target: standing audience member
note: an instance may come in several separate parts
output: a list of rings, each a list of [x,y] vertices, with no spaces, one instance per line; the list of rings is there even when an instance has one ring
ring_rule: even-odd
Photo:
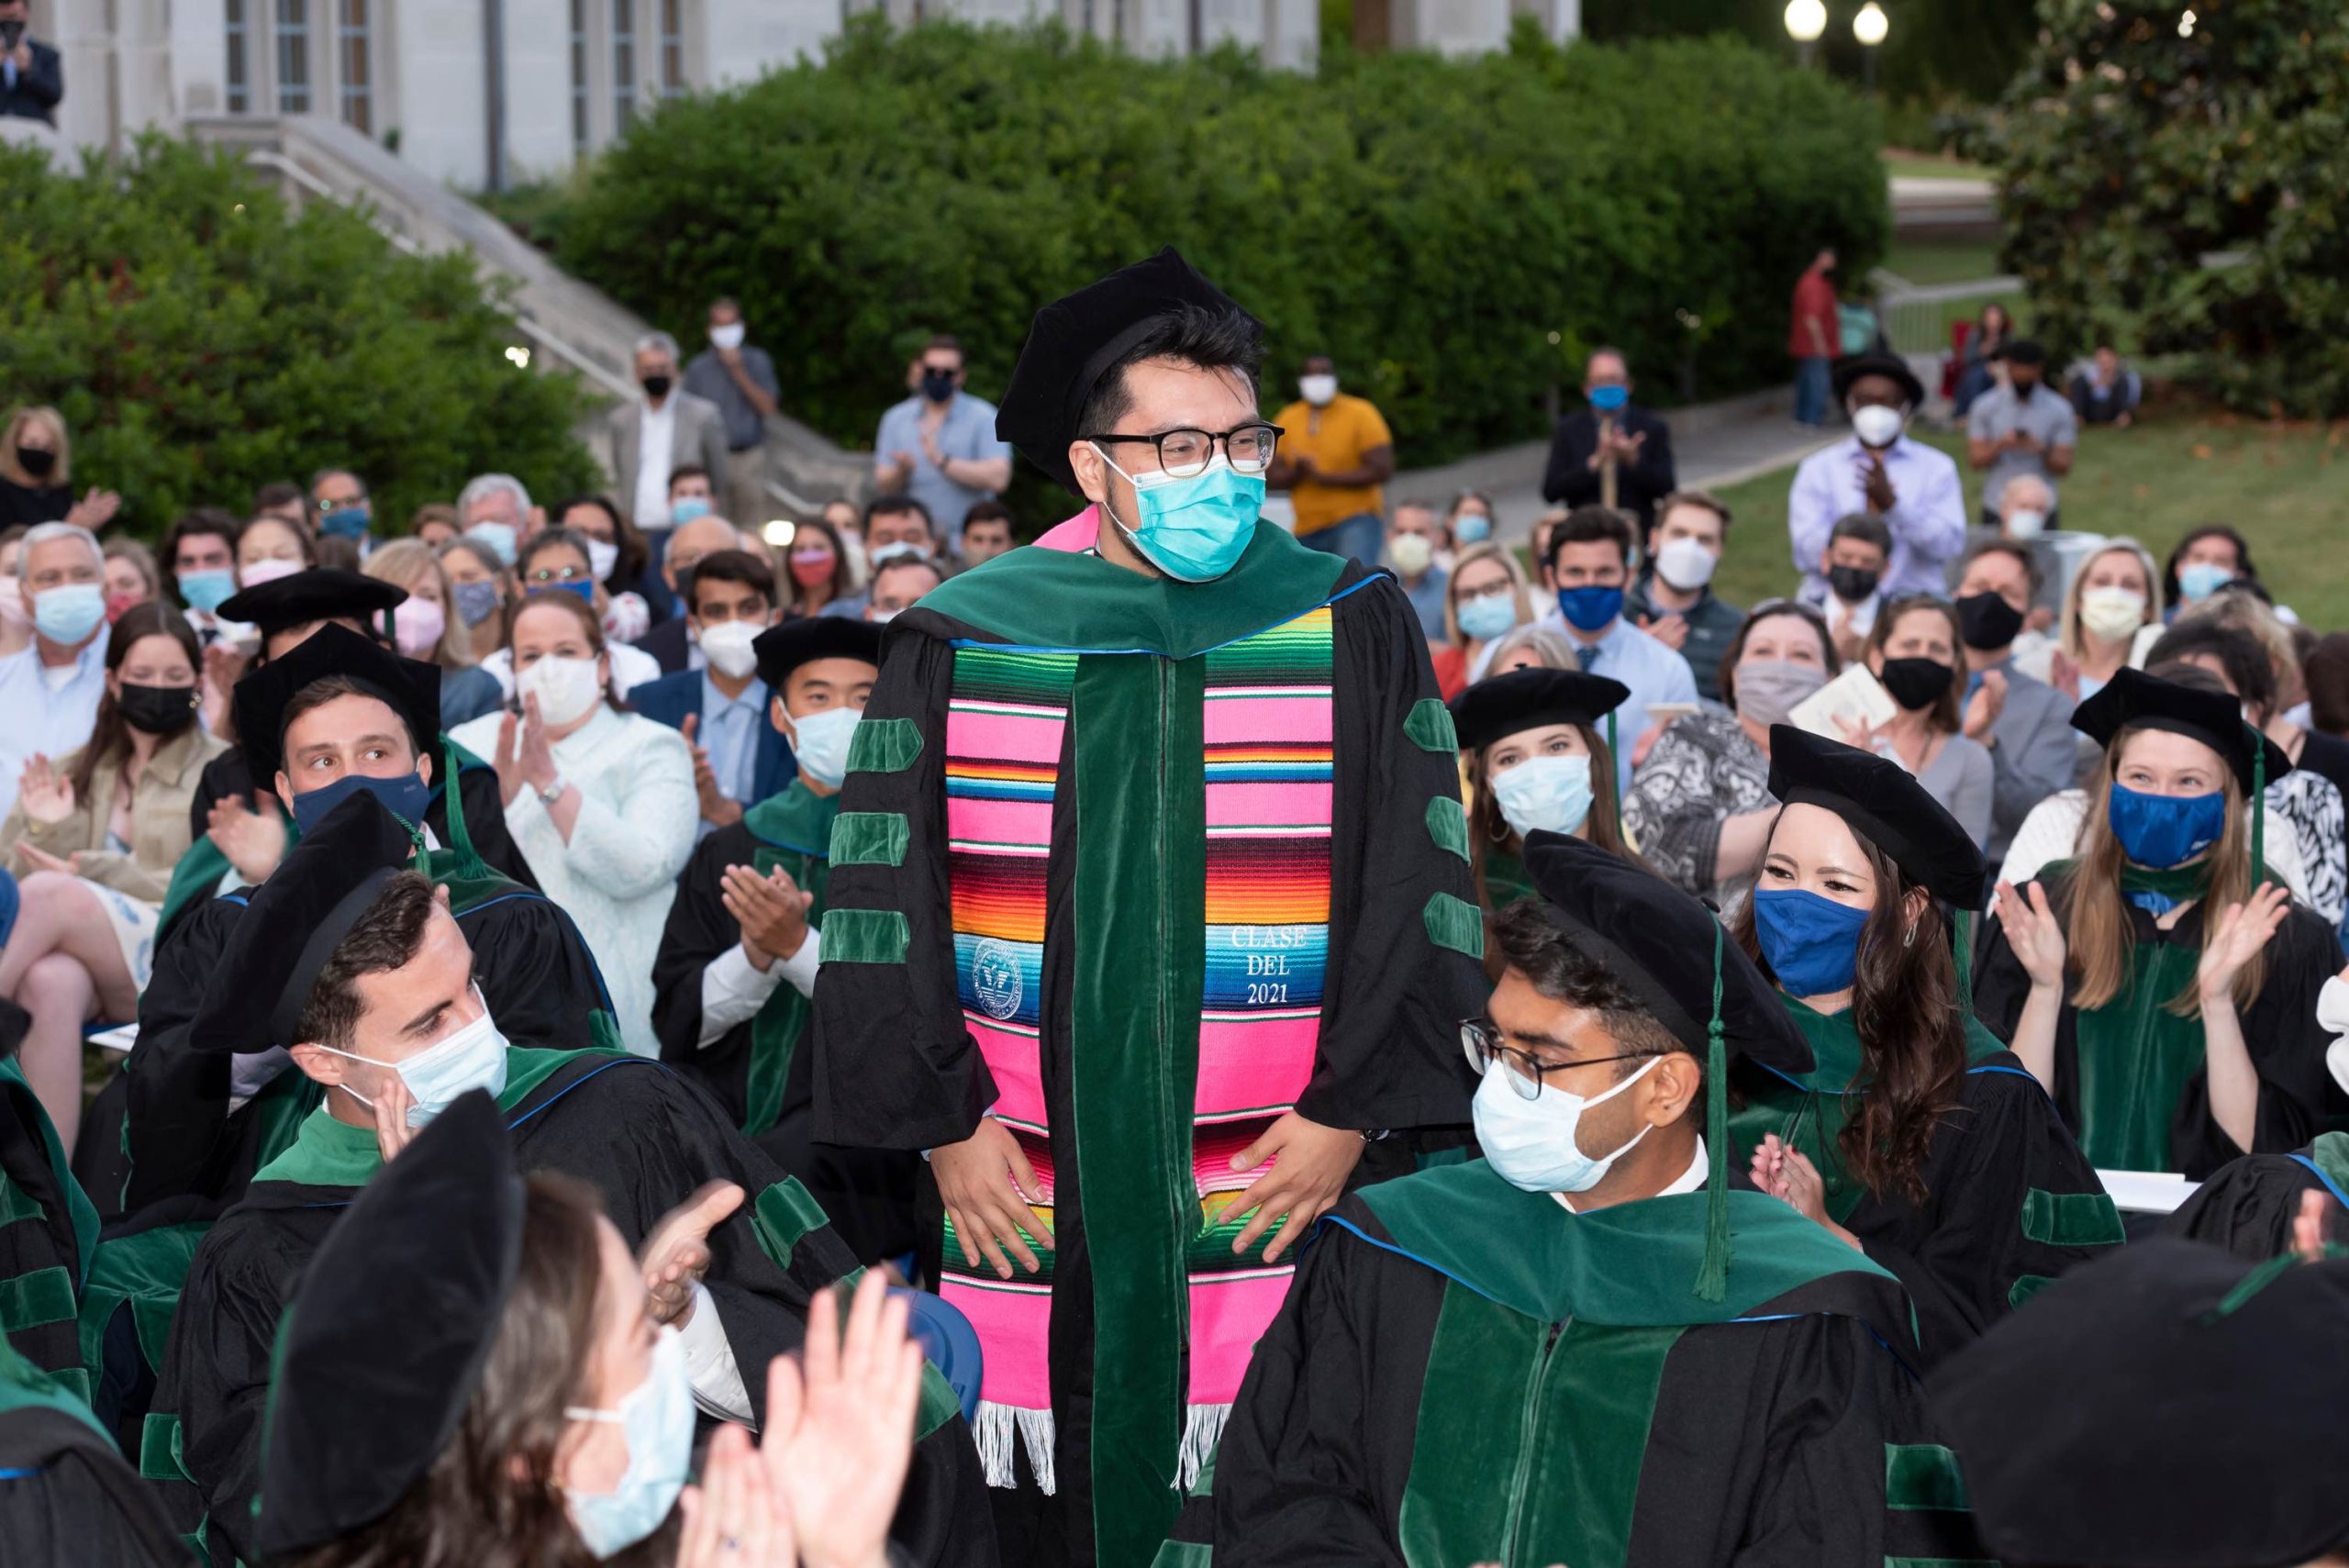
[[[870,622],[886,624],[940,585],[943,576],[934,560],[918,556],[898,556],[882,562],[875,567],[863,618]]]
[[[1831,528],[1820,567],[1820,584],[1806,583],[1798,597],[1822,609],[1837,654],[1846,662],[1860,659],[1888,592],[1883,586],[1884,571],[1890,557],[1893,535],[1882,518],[1861,513],[1839,518]]]
[[[1824,428],[1829,402],[1831,364],[1840,351],[1841,326],[1839,304],[1832,280],[1837,263],[1835,250],[1822,247],[1798,280],[1794,291],[1788,351],[1796,365],[1794,423],[1809,429]]]
[[[1385,555],[1431,644],[1444,636],[1443,621],[1447,601],[1448,573],[1436,561],[1446,543],[1432,504],[1419,499],[1397,502],[1387,528]]]
[[[1789,710],[1841,671],[1842,663],[1819,611],[1792,599],[1772,599],[1753,606],[1725,656],[1720,681],[1723,708],[1709,707],[1667,726],[1643,757],[1624,804],[1624,825],[1647,864],[1679,887],[1726,909],[1744,895],[1759,866],[1776,810],[1767,788],[1771,726],[1784,722]]]
[[[1588,407],[1557,420],[1542,489],[1543,500],[1575,509],[1593,505],[1622,509],[1635,517],[1643,551],[1657,517],[1657,502],[1675,489],[1675,476],[1669,427],[1662,417],[1630,402],[1632,383],[1625,355],[1618,349],[1599,348],[1587,356],[1583,391]]]
[[[724,415],[717,405],[677,385],[679,349],[668,333],[651,332],[638,340],[634,353],[634,373],[643,396],[615,408],[607,418],[606,465],[639,528],[651,533],[662,527],[670,512],[670,475],[679,468],[694,464],[713,476],[728,473],[728,435]]]
[[[615,641],[633,643],[640,639],[652,625],[653,614],[642,583],[649,557],[643,539],[611,500],[600,495],[579,495],[558,504],[552,515],[555,526],[577,534],[588,549],[593,579],[606,593],[606,630]]]
[[[2258,579],[2247,539],[2231,526],[2213,524],[2191,528],[2172,550],[2164,568],[2164,594],[2173,617],[2213,595],[2232,582]]]
[[[1432,650],[1432,662],[1440,691],[1449,700],[1486,674],[1497,640],[1534,618],[1526,578],[1512,550],[1490,542],[1469,545],[1458,553],[1448,584],[1443,642]]]
[[[712,515],[700,515],[677,526],[668,537],[659,563],[657,580],[681,611],[690,587],[692,573],[700,561],[716,552],[741,549],[742,536],[729,521]],[[658,623],[638,641],[638,651],[651,657],[662,674],[705,668],[706,659],[693,638],[691,617],[680,613]],[[648,591],[655,579],[647,579]]]
[[[463,524],[463,536],[487,544],[509,568],[516,562],[521,543],[544,526],[543,513],[532,504],[527,489],[511,474],[492,473],[476,475],[461,490],[457,504]]]
[[[117,622],[125,611],[139,604],[155,601],[161,596],[161,583],[153,553],[139,540],[123,536],[106,540],[102,551],[106,563],[104,584],[107,620]]]
[[[250,629],[222,621],[216,614],[218,606],[237,592],[236,550],[240,526],[233,514],[216,507],[197,507],[177,518],[163,537],[159,552],[161,564],[170,572],[178,596],[186,607],[185,617],[203,648],[221,639],[233,642],[250,635]]]
[[[2137,372],[2124,365],[2115,350],[2109,345],[2096,347],[2090,364],[2075,374],[2069,385],[2069,397],[2080,422],[2089,425],[2110,425],[2118,429],[2130,428],[2142,397],[2142,383]]]
[[[81,1029],[88,1019],[130,1020],[150,973],[159,908],[175,863],[190,844],[190,805],[202,767],[227,746],[197,725],[199,648],[183,618],[166,604],[149,604],[125,612],[107,644],[103,690],[87,743],[53,760],[36,751],[0,835],[20,899],[12,930],[0,949],[0,995],[25,1007],[32,1021],[17,1060],[68,1151],[76,1140],[83,1101]]]
[[[2057,494],[2057,481],[2072,471],[2077,441],[2077,416],[2064,396],[2043,384],[2044,351],[2036,342],[2025,339],[2012,342],[2006,350],[2007,384],[1985,393],[1967,412],[1967,462],[1985,474],[1979,509],[1985,526],[1998,526],[2002,491],[2018,475],[2033,474],[2044,483],[2052,498]],[[2047,520],[2053,527],[2057,514],[2052,506]]]
[[[503,691],[495,676],[477,666],[472,652],[472,629],[451,608],[453,590],[440,558],[420,539],[390,540],[371,552],[362,569],[364,574],[402,587],[409,596],[392,610],[395,643],[402,656],[434,664],[440,672],[440,724],[444,730],[495,709],[503,700]],[[478,567],[478,557],[468,556]]]
[[[48,522],[30,528],[19,547],[18,595],[34,634],[28,645],[0,659],[0,811],[14,805],[25,763],[35,755],[61,756],[82,746],[89,738],[102,699],[107,689],[107,633],[103,583],[105,564],[98,540],[88,530],[68,523]]]
[[[1620,512],[1596,506],[1576,509],[1552,536],[1550,562],[1558,611],[1556,618],[1543,617],[1571,639],[1579,670],[1615,680],[1628,688],[1630,695],[1615,709],[1623,751],[1617,759],[1620,787],[1628,787],[1632,771],[1629,752],[1649,726],[1648,709],[1651,704],[1696,705],[1698,698],[1692,673],[1684,655],[1631,624],[1623,614],[1633,550],[1631,525]]]
[[[1990,858],[2000,861],[2024,817],[2038,802],[2072,784],[2080,768],[2070,720],[2074,705],[2063,693],[2013,666],[2014,647],[2038,584],[2028,549],[2010,542],[1994,540],[1974,547],[1963,561],[1955,601],[1968,674],[1963,722],[1964,733],[1990,750],[1994,764],[1993,827],[1986,850]]]
[[[771,358],[765,350],[747,342],[747,327],[738,302],[728,296],[712,301],[707,312],[708,346],[685,367],[683,391],[718,406],[722,417],[727,452],[724,469],[727,513],[751,526],[770,514],[764,458],[765,421],[778,410],[779,382]]]
[[[1975,402],[1985,393],[1998,384],[2004,373],[2005,353],[2014,332],[2011,317],[2004,306],[1994,301],[1986,304],[1965,341],[1964,364],[1954,390],[1953,417],[1965,418]]]
[[[363,552],[368,549],[372,526],[372,503],[363,479],[352,470],[328,467],[313,475],[309,488],[310,511],[320,539],[341,539],[349,540]]]
[[[1865,651],[1867,666],[1886,688],[1898,711],[1878,731],[1848,734],[1842,738],[1898,762],[1965,832],[1977,849],[1987,840],[1992,828],[1994,763],[1983,744],[1961,733],[1960,626],[1957,612],[1948,601],[1933,596],[1910,596],[1890,602],[1878,617]]]
[[[2076,702],[2093,696],[2121,666],[2144,668],[2146,652],[2161,633],[2163,618],[2157,571],[2150,552],[2134,540],[2121,536],[2106,541],[2076,565],[2065,600],[2056,641],[2041,661],[2017,657],[2020,668],[2058,688]]]
[[[759,678],[752,643],[775,619],[775,583],[767,561],[740,550],[723,550],[704,558],[692,574],[689,612],[706,668],[663,675],[631,691],[629,703],[640,714],[682,732],[691,748],[702,833],[739,822],[745,807],[775,794],[790,778],[790,750],[784,737],[768,720],[769,687]]]
[[[526,596],[508,613],[507,648],[523,711],[484,714],[450,733],[458,745],[495,762],[509,830],[545,892],[573,917],[605,978],[623,1041],[637,1055],[658,1055],[651,1023],[651,968],[677,875],[694,847],[698,804],[689,748],[678,732],[624,709],[612,687],[611,660],[598,617],[585,599],[569,592]]]
[[[1658,504],[1642,573],[1626,603],[1635,624],[1666,646],[1681,653],[1690,667],[1699,698],[1718,702],[1720,662],[1744,618],[1743,610],[1715,595],[1709,584],[1725,550],[1731,512],[1725,504],[1705,491],[1683,490],[1669,494]]]
[[[963,351],[958,339],[942,333],[930,339],[918,356],[915,394],[885,412],[875,438],[875,481],[884,495],[907,497],[921,504],[925,516],[949,537],[958,539],[964,515],[975,503],[996,497],[1010,484],[1011,448],[996,435],[996,406],[963,389],[967,376]]]
[[[790,580],[786,618],[806,618],[823,614],[831,604],[852,597],[849,552],[835,526],[820,517],[797,524],[786,555],[786,570]]]
[[[959,555],[964,566],[974,566],[1010,550],[1017,543],[1013,516],[1002,502],[990,499],[974,504],[963,517]]]
[[[1961,482],[1951,458],[1906,436],[1907,421],[1922,400],[1922,387],[1905,361],[1893,355],[1863,355],[1843,361],[1836,366],[1834,383],[1853,422],[1854,435],[1809,456],[1798,467],[1788,497],[1788,524],[1794,567],[1804,573],[1803,595],[1811,603],[1823,603],[1825,584],[1821,563],[1836,522],[1855,513],[1876,517],[1887,526],[1892,541],[1881,584],[1888,595],[1944,591],[1946,564],[1965,549],[1965,528]]]
[[[0,526],[65,521],[95,532],[112,521],[119,508],[120,497],[113,492],[91,488],[78,503],[72,495],[69,441],[63,417],[53,407],[34,406],[14,408],[0,430]]]
[[[57,48],[32,40],[27,34],[29,18],[29,0],[0,0],[0,117],[27,117],[55,127],[55,112],[64,92],[61,61]]]
[[[473,539],[459,538],[440,547],[438,553],[449,587],[450,606],[448,615],[462,636],[468,662],[477,665],[495,652],[502,642],[504,611],[516,594],[511,571],[490,546]]]
[[[1305,359],[1298,382],[1300,399],[1285,406],[1273,422],[1284,431],[1266,478],[1269,488],[1288,490],[1294,510],[1296,537],[1308,547],[1370,564],[1377,559],[1385,505],[1382,485],[1396,473],[1393,436],[1383,416],[1369,400],[1340,392],[1335,362],[1324,353]]]

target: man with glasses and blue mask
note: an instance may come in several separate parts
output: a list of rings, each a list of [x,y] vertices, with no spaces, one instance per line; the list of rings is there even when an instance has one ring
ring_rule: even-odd
[[[985,1358],[977,1422],[1007,1562],[1144,1563],[1212,1449],[1256,1338],[1276,1311],[1304,1229],[1352,1184],[1409,1165],[1405,1129],[1464,1124],[1469,1091],[1453,1021],[1480,996],[1482,939],[1449,724],[1416,615],[1386,573],[1304,546],[1258,515],[1282,433],[1258,412],[1261,326],[1169,249],[1040,311],[1004,401],[999,431],[1085,507],[1038,540],[944,583],[889,625],[879,679],[851,748],[830,849],[815,1041],[815,1136],[829,1143],[929,1151],[923,1251],[946,1296],[974,1320]]]
[[[34,634],[28,645],[0,659],[0,710],[8,719],[0,728],[0,813],[13,808],[24,768],[35,753],[60,758],[88,741],[106,687],[106,619],[103,582],[105,560],[95,536],[79,526],[61,522],[39,524],[27,532],[20,547],[17,590]]]
[[[444,888],[413,868],[413,830],[370,789],[346,798],[321,819],[250,903],[206,990],[188,1049],[217,1058],[261,1048],[288,1052],[306,1096],[243,1201],[201,1238],[185,1270],[145,1431],[145,1463],[182,1532],[199,1539],[213,1563],[257,1560],[253,1518],[274,1344],[296,1281],[359,1190],[425,1126],[473,1088],[493,1095],[513,1137],[517,1164],[588,1181],[639,1261],[654,1323],[678,1329],[695,1404],[709,1417],[760,1424],[769,1361],[802,1347],[810,1299],[856,1270],[814,1199],[734,1129],[706,1094],[663,1065],[617,1051],[521,1047],[487,982],[496,961],[472,942]],[[892,1542],[908,1562],[991,1564],[974,1458],[952,1394],[933,1375],[921,1404],[919,1445]]]
[[[1624,511],[1635,519],[1643,544],[1655,521],[1657,502],[1676,487],[1669,425],[1660,417],[1631,403],[1632,382],[1625,354],[1614,348],[1598,348],[1587,357],[1583,390],[1588,407],[1558,419],[1544,476],[1542,495],[1546,501],[1574,508],[1598,505]]]
[[[356,542],[363,556],[372,546],[372,504],[365,484],[358,474],[347,469],[330,468],[319,471],[311,480],[309,490],[311,515],[320,538],[347,538]]]
[[[1483,1159],[1424,1171],[1353,1194],[1330,1213],[1257,1353],[1219,1451],[1212,1482],[1186,1506],[1178,1538],[1211,1546],[1218,1568],[1294,1563],[1615,1563],[1626,1568],[1715,1568],[1771,1561],[1841,1568],[1983,1560],[1954,1460],[1933,1442],[1917,1379],[1910,1302],[1898,1280],[1862,1253],[1733,1175],[1724,1079],[1735,1059],[1777,1073],[1809,1073],[1812,1054],[1763,975],[1704,906],[1633,863],[1582,840],[1538,831],[1526,840],[1525,867],[1535,892],[1497,917],[1500,980],[1457,1035],[1479,1080],[1473,1112]]]

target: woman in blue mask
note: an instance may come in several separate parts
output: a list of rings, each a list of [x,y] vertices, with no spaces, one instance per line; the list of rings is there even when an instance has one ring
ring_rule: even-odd
[[[1778,987],[1785,1008],[1811,1048],[1815,1068],[1799,1077],[1741,1064],[1731,1080],[1740,1102],[1730,1127],[1754,1181],[1898,1276],[1915,1306],[1921,1350],[1930,1362],[1960,1349],[2045,1281],[2121,1238],[2119,1218],[2050,1100],[2012,1055],[1965,1012],[1954,953],[1982,902],[1987,871],[1973,837],[1897,762],[1783,725],[1773,730],[1769,787],[1779,806],[1753,894],[1731,921],[1731,934]]]
[[[2332,1086],[2324,1060],[2331,1035],[2315,1021],[2317,995],[2343,961],[2334,932],[2269,878],[2264,856],[2266,787],[2291,767],[2281,750],[2244,721],[2237,697],[2126,669],[2075,713],[2073,727],[2102,744],[2075,858],[2051,864],[2021,890],[2003,883],[1998,895],[2001,930],[1987,944],[1976,1009],[2052,1093],[2098,1168],[2177,1172],[2199,1180],[2243,1153],[2289,1152],[2323,1129]]]
[[[1497,643],[1515,628],[1533,621],[1528,584],[1515,556],[1496,543],[1464,546],[1457,554],[1447,587],[1444,641],[1431,646],[1431,657],[1439,689],[1448,701],[1487,673]]]

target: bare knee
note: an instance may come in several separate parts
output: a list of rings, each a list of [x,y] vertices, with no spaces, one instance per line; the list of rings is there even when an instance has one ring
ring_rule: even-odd
[[[32,962],[19,986],[18,999],[38,1023],[53,1011],[78,1026],[87,1016],[95,993],[95,984],[85,968],[70,955],[51,952]]]

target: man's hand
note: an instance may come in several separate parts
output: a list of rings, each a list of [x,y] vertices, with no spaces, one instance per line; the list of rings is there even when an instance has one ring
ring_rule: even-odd
[[[1661,615],[1640,618],[1639,627],[1665,646],[1676,651],[1683,650],[1687,639],[1689,626],[1686,617],[1678,615]]]
[[[703,1185],[683,1205],[668,1212],[656,1222],[639,1252],[639,1263],[648,1295],[647,1309],[655,1323],[683,1326],[691,1319],[694,1304],[693,1285],[706,1274],[711,1263],[709,1232],[739,1208],[745,1195],[740,1185],[718,1180]]]
[[[1967,737],[1988,745],[1989,732],[2001,714],[2008,688],[2005,673],[1994,670],[1984,673],[1981,685],[1965,706],[1963,730]]]
[[[1041,1184],[1013,1134],[993,1117],[986,1117],[969,1140],[931,1151],[930,1168],[967,1265],[977,1267],[984,1257],[1002,1280],[1013,1278],[1013,1257],[1031,1274],[1040,1272],[1041,1262],[1021,1235],[1022,1230],[1046,1250],[1054,1245],[1050,1224],[1033,1209],[1046,1205]]]
[[[766,973],[775,960],[794,958],[804,945],[808,931],[807,917],[814,894],[800,889],[793,879],[779,866],[763,877],[749,866],[729,866],[721,875],[721,902],[738,924],[744,956],[758,972]]]
[[[1290,487],[1313,481],[1317,475],[1317,466],[1315,459],[1308,453],[1300,452],[1287,458],[1289,473],[1288,484]]]
[[[1861,475],[1867,507],[1873,513],[1887,514],[1898,506],[1898,495],[1890,481],[1880,454],[1871,452]]]
[[[688,714],[684,717],[682,731],[689,745],[700,815],[703,819],[716,826],[729,826],[740,820],[742,810],[740,804],[726,796],[717,781],[707,752],[696,740],[699,715]]]
[[[902,485],[910,480],[916,470],[917,461],[913,453],[901,450],[893,454],[893,460],[896,472],[898,484]]]
[[[403,1077],[396,1071],[386,1071],[371,1107],[378,1149],[383,1161],[389,1163],[408,1143],[415,1135],[408,1123],[408,1115],[415,1102]]]
[[[1354,1130],[1324,1127],[1291,1110],[1274,1123],[1254,1143],[1230,1160],[1233,1172],[1252,1170],[1270,1162],[1277,1162],[1224,1210],[1227,1217],[1256,1212],[1233,1242],[1233,1253],[1243,1256],[1275,1221],[1286,1221],[1264,1253],[1264,1262],[1273,1263],[1293,1244],[1301,1240],[1316,1220],[1336,1203],[1365,1145]]]
[[[803,1369],[787,1357],[777,1357],[770,1365],[766,1428],[761,1449],[774,1491],[785,1500],[796,1524],[802,1568],[883,1568],[889,1561],[887,1532],[910,1465],[924,1357],[907,1331],[908,1305],[889,1294],[878,1272],[868,1272],[856,1289],[843,1335],[833,1290],[818,1291],[810,1303]]]
[[[250,807],[236,796],[225,796],[215,802],[207,816],[206,836],[247,883],[259,884],[273,872],[284,856],[286,839],[285,826],[273,798],[264,806],[262,793],[255,790]]]

